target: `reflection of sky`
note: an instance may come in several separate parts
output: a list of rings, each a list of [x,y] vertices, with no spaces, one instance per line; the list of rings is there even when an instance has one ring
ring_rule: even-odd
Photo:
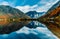
[[[52,35],[52,34],[47,28],[39,27],[35,28],[37,29],[30,29],[26,27],[23,27],[22,29],[12,33],[7,35],[0,35],[0,39],[56,39],[54,35]]]
[[[0,5],[9,5],[13,7],[15,7],[19,9],[24,12],[31,11],[29,10],[41,11],[39,12],[43,11],[41,12],[45,11],[46,13],[46,9],[47,10],[57,1],[59,0],[0,0]],[[56,39],[56,37],[45,27],[38,27],[34,29],[26,28],[28,27],[23,27],[22,29],[15,32],[10,33],[12,34],[6,34],[8,35],[4,34],[6,35],[0,35],[0,39]],[[38,26],[42,26],[44,25],[40,25]]]
[[[38,22],[37,21],[35,25],[39,26],[38,27],[33,29],[32,27],[31,29],[29,28],[24,26],[24,27],[17,31],[13,32],[9,34],[6,34],[0,35],[0,39],[57,39],[57,37],[52,34],[45,26],[46,25],[44,25]],[[39,23],[40,25],[37,24]],[[34,23],[35,23],[35,22],[34,21]],[[33,26],[34,26],[34,25],[33,24]]]

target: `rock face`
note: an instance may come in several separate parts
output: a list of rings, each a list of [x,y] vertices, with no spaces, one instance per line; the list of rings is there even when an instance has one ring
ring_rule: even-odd
[[[27,19],[30,18],[29,16],[25,15],[24,13],[17,9],[11,7],[9,6],[0,5],[0,34],[7,34],[17,30],[24,26],[25,25],[29,23],[28,21],[22,21],[22,19]],[[22,21],[22,22],[21,22]]]
[[[46,14],[43,16],[39,18],[39,21],[47,26],[48,29],[59,38],[60,38],[60,1],[58,2],[54,5],[48,10],[47,14]]]

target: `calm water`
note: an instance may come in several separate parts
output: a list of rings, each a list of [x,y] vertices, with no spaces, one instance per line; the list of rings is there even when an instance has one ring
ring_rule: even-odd
[[[6,34],[0,35],[0,39],[56,39],[58,38],[54,36],[46,27],[46,26],[36,21],[32,21],[31,23],[26,26],[28,27],[24,27],[17,31],[13,32],[9,34]],[[29,27],[31,28],[28,28]],[[32,27],[33,27],[33,28],[32,29]]]

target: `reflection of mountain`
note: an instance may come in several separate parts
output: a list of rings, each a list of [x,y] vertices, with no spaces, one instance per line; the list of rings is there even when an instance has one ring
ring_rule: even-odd
[[[34,11],[30,11],[25,14],[31,17],[31,18],[35,18],[36,19],[41,16],[45,14],[45,12],[38,12]],[[41,25],[44,25],[40,23],[35,21],[33,21],[27,25],[26,26],[31,28],[35,28],[39,26],[42,27],[44,27]]]
[[[60,22],[57,21],[60,21],[59,19],[60,19],[60,16],[57,14],[57,15],[55,14],[56,16],[55,16],[56,18],[53,19],[50,18],[54,15],[54,13],[51,14],[51,12],[49,13],[49,16],[48,15],[45,15],[43,17],[40,17],[39,21],[44,24],[47,25],[48,28],[56,35],[59,37],[60,36],[59,34],[60,34],[60,31],[59,30],[60,30],[60,28],[59,27],[60,25],[59,24],[60,24]],[[1,10],[1,13],[0,16],[4,15],[4,16],[8,16],[8,20],[11,17],[11,18],[26,18],[26,19],[30,17],[24,14],[23,14],[23,12],[20,11],[20,12],[17,11],[17,9],[11,7],[11,9],[8,8],[8,7],[10,7],[9,5],[8,7],[7,6],[4,6],[4,7],[2,6],[4,8],[0,9]],[[48,39],[48,38],[51,39],[48,37],[47,38],[44,36],[45,34],[41,34],[41,32],[39,32],[41,30],[41,31],[46,31],[46,30],[42,30],[40,29],[40,27],[38,28],[38,30],[32,29],[29,30],[29,32],[31,32],[31,33],[26,33],[26,35],[23,32],[20,34],[18,36],[17,35],[16,33],[14,33],[15,34],[14,37],[17,36],[17,39],[18,37],[21,37],[21,39],[23,39],[23,37],[21,36],[20,35],[24,34],[23,36],[26,36],[26,38],[28,37],[29,39],[32,39],[35,38],[35,39],[45,39],[46,38],[46,39]],[[4,24],[4,27],[0,27],[0,33],[9,33],[15,31],[21,28],[21,27],[23,27],[23,25],[25,25],[25,23],[27,23],[25,20],[24,22],[18,22],[18,23],[14,22],[5,26]],[[59,10],[60,10],[59,6],[58,9],[57,9],[60,14]],[[32,16],[34,18],[38,17],[38,16],[35,17],[35,16]],[[22,30],[26,32],[27,29],[26,30]],[[11,33],[10,36],[13,37]],[[40,38],[40,36],[43,36],[42,38]],[[42,32],[42,33],[46,33],[46,32]],[[13,9],[12,11],[9,10]],[[5,7],[7,7],[7,8],[5,9]],[[54,24],[56,23],[57,25]],[[18,12],[17,14],[16,12]],[[46,18],[45,16],[47,16]],[[41,20],[41,18],[43,19]],[[34,24],[32,24],[33,26]],[[43,37],[45,37],[45,38],[43,38]],[[58,34],[55,33],[58,33]],[[50,35],[47,35],[50,36]],[[9,37],[9,36],[6,36]],[[5,10],[7,10],[5,11]],[[7,11],[9,11],[7,12]],[[12,12],[14,12],[12,13]],[[20,13],[20,12],[22,12]],[[57,18],[59,18],[57,19]],[[56,21],[56,20],[58,20]],[[53,22],[53,21],[55,21]],[[56,22],[54,23],[54,22]],[[33,32],[33,31],[35,31]],[[33,36],[31,37],[31,36]],[[32,38],[32,37],[34,37]],[[36,38],[36,37],[38,37]],[[59,10],[58,10],[59,9]],[[16,11],[15,10],[16,10]],[[54,10],[53,10],[54,11]],[[56,13],[56,12],[55,12]],[[40,13],[39,13],[40,14]],[[57,17],[56,17],[57,16]],[[54,20],[55,19],[55,20]],[[59,23],[59,24],[58,23]],[[51,28],[52,27],[52,28]],[[36,34],[36,35],[35,34]],[[15,39],[15,38],[14,38]],[[24,38],[25,39],[25,38]],[[52,39],[53,39],[53,38]]]
[[[27,25],[26,26],[30,28],[42,27],[44,27],[46,26],[41,23],[37,21],[33,21],[31,22]]]
[[[47,26],[47,28],[51,30],[56,36],[60,38],[60,1],[56,3],[56,4],[51,7],[52,8],[48,10],[47,14],[46,14],[43,16],[39,18],[39,21]]]
[[[0,34],[3,33],[9,33],[17,30],[21,28],[22,27],[24,27],[22,26],[28,24],[28,21],[24,21],[26,22],[22,21],[22,22],[18,19],[22,18],[26,18],[26,19],[30,18],[30,17],[24,14],[24,13],[17,9],[13,8],[9,6],[0,5]],[[13,20],[14,18],[14,22]],[[16,19],[16,20],[15,21],[15,19]],[[2,21],[1,22],[1,20],[2,20]]]

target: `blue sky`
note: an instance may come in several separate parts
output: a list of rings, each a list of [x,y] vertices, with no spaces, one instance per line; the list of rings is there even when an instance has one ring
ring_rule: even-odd
[[[0,0],[0,5],[9,5],[10,6],[18,9],[25,13],[29,11],[34,11],[41,12],[45,12],[53,5],[58,1],[60,0]],[[30,38],[31,36],[32,35],[30,33],[31,33],[34,35],[37,35],[35,36],[34,37],[38,36],[37,37],[44,39],[42,38],[46,38],[49,39],[47,38],[52,39],[57,39],[57,37],[56,37],[46,28],[41,27],[43,28],[39,27],[35,28],[37,29],[30,29],[26,27],[21,28],[23,29],[17,31],[10,34],[5,35],[7,34],[0,35],[0,39],[5,39],[9,38],[16,39],[21,37],[22,39],[24,36],[25,33],[25,37],[24,39],[26,38],[27,39],[26,36],[29,36]],[[23,33],[24,33],[24,34],[20,34]],[[30,35],[30,36],[29,35],[29,33]],[[32,37],[32,38],[33,38],[33,37]]]
[[[45,12],[53,5],[58,1],[60,0],[0,0],[0,5],[7,5],[17,8],[23,12],[25,12],[25,13],[29,11],[33,11],[42,12],[44,11]]]
[[[2,0],[0,1],[5,1],[9,2],[9,3],[14,5],[15,6],[22,6],[27,5],[31,5],[31,6],[36,4],[41,0]]]

